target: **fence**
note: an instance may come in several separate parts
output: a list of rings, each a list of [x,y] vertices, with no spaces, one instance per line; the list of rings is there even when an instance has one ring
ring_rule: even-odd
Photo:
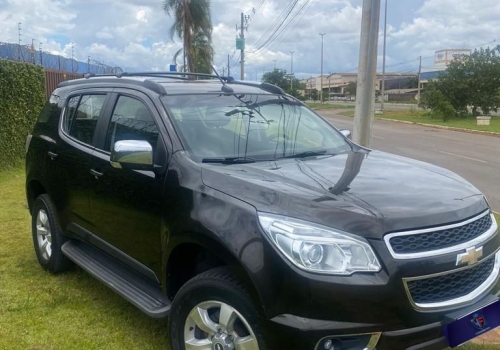
[[[45,90],[46,98],[49,99],[52,92],[56,89],[57,85],[63,81],[68,80],[82,78],[83,75],[76,73],[68,72],[64,72],[45,68]]]

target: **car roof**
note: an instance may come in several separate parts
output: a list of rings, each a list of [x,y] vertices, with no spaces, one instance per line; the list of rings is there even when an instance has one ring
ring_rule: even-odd
[[[162,95],[177,94],[196,94],[217,93],[254,94],[286,94],[282,89],[274,85],[259,82],[237,81],[230,77],[220,77],[205,74],[187,73],[155,72],[149,72],[145,73],[124,73],[112,75],[100,75],[86,74],[83,78],[61,82],[58,87],[71,87],[71,86],[84,88],[91,87],[128,87],[133,86],[145,88],[153,91]]]

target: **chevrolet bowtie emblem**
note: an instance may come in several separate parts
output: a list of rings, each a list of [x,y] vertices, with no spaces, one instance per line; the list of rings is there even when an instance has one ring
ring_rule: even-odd
[[[467,248],[465,253],[457,254],[456,266],[464,264],[473,265],[479,261],[483,256],[483,247],[478,247],[480,248],[471,247],[473,248]]]

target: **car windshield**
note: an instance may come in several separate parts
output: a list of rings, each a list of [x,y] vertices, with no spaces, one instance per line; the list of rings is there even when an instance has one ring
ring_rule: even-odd
[[[285,157],[299,157],[341,153],[351,148],[342,135],[325,121],[300,103],[285,96],[277,95],[240,94],[240,95],[214,94],[210,95],[169,95],[162,99],[187,150],[202,160],[226,159],[249,160],[272,160]]]

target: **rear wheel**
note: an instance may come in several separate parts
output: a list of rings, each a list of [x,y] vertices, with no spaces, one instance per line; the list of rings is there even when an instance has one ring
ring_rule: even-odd
[[[59,273],[65,271],[70,267],[71,263],[67,257],[62,254],[61,247],[66,241],[65,237],[63,236],[57,220],[55,209],[48,195],[43,193],[35,201],[32,213],[32,235],[35,251],[40,265],[46,270],[52,273]]]
[[[231,275],[227,268],[216,268],[203,273],[193,278],[184,285],[175,297],[172,307],[169,323],[170,335],[172,350],[262,350],[266,349],[258,324],[255,309],[249,296],[239,281]]]

